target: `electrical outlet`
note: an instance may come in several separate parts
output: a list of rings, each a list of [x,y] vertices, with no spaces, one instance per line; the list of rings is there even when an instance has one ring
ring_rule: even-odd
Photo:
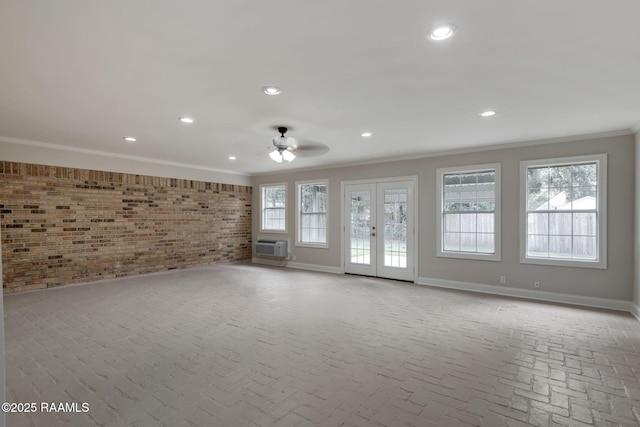
[[[540,281],[534,281],[534,288],[539,289],[540,287]]]
[[[500,276],[500,283],[502,284],[506,284],[506,276]]]

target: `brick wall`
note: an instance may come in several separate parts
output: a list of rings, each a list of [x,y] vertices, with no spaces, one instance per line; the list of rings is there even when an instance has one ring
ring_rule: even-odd
[[[7,293],[182,268],[249,259],[251,255],[251,187],[58,167],[0,161],[0,229],[2,252],[3,291]]]

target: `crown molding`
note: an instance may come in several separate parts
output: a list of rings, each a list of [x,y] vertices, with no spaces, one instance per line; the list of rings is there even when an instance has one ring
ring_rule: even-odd
[[[58,150],[77,153],[114,158],[142,162],[152,164],[176,167],[211,172],[228,174],[242,176],[249,176],[248,174],[240,173],[236,171],[212,168],[199,165],[161,160],[141,156],[127,155],[107,151],[83,148],[57,144],[7,137],[0,135],[0,142],[28,146]]]
[[[496,150],[527,147],[566,142],[578,141],[632,135],[636,133],[633,129],[629,128],[610,131],[588,134],[575,135],[546,139],[516,141],[512,142],[486,145],[476,147],[447,150],[435,151],[427,153],[417,153],[409,155],[371,159],[360,161],[340,163],[328,166],[323,166],[304,168],[292,168],[285,171],[252,173],[250,176],[263,176],[319,170],[386,163],[398,161],[413,160],[461,154],[475,153]]]

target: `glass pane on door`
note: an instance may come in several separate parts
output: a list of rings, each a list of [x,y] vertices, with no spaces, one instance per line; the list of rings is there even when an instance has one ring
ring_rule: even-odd
[[[384,189],[384,266],[388,267],[407,268],[407,210],[408,188],[398,188],[396,189]]]
[[[351,214],[350,255],[351,263],[370,265],[371,261],[371,217],[371,193],[368,191],[355,191],[351,193]]]

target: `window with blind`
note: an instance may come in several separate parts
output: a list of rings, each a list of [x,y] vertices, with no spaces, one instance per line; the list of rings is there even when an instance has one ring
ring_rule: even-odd
[[[606,155],[597,155],[521,162],[522,196],[522,211],[525,215],[521,220],[521,261],[527,263],[606,268],[605,208],[606,170]]]
[[[297,183],[297,205],[298,209],[297,222],[297,244],[300,246],[306,246],[327,247],[327,203],[328,197],[326,180]]]
[[[438,256],[499,261],[501,256],[500,249],[500,164],[490,164],[462,167],[437,169],[438,202],[438,209],[440,216],[438,223]]]
[[[261,185],[261,231],[276,232],[286,232],[286,207],[287,201],[286,192],[286,184],[275,184],[271,185]]]

